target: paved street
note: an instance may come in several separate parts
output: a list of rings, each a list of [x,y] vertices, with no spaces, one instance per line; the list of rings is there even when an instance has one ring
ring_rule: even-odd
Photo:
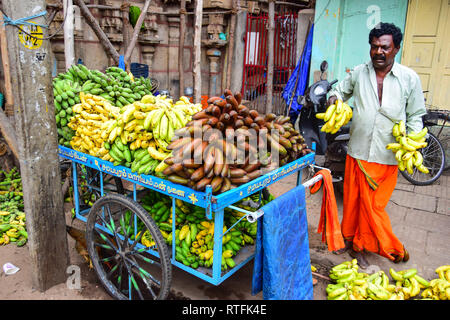
[[[410,252],[410,261],[406,263],[394,264],[386,259],[371,253],[368,258],[371,265],[370,270],[380,270],[388,271],[390,267],[399,270],[413,267],[418,269],[420,275],[428,279],[436,278],[434,270],[441,265],[450,263],[450,173],[446,172],[433,186],[420,187],[412,185],[400,176],[395,190],[387,208],[395,233]],[[2,296],[2,299],[20,299],[25,296],[30,299],[110,299],[102,287],[93,270],[89,270],[83,258],[75,251],[73,238],[68,237],[71,257],[71,263],[81,267],[81,291],[67,289],[64,283],[55,287],[44,294],[31,290],[31,277],[27,250],[13,246],[2,247],[1,262],[12,261],[22,268],[19,274],[10,278],[0,277],[0,283],[17,286],[15,290]],[[262,292],[255,296],[251,296],[251,280],[254,265],[251,261],[219,286],[212,285],[175,267],[173,269],[173,278],[170,298],[200,300],[216,299],[243,300],[262,300]],[[319,220],[322,195],[320,190],[316,195],[306,195],[311,262],[317,267],[319,272],[326,275],[329,267],[351,259],[348,254],[336,255],[330,253],[321,241],[321,235],[316,232]],[[296,175],[294,174],[271,186],[270,191],[277,196],[284,193],[296,185]],[[319,283],[314,288],[314,300],[326,300],[325,288],[328,281],[319,279]],[[336,192],[339,214],[342,219],[342,206],[341,195]],[[83,228],[83,223],[75,220],[74,225]],[[69,208],[67,212],[67,223],[71,224]],[[22,286],[18,286],[22,278]],[[304,179],[309,178],[304,174]]]

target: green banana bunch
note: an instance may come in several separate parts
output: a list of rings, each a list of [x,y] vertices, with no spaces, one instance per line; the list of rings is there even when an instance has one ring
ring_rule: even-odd
[[[358,273],[352,261],[347,261],[333,267],[330,271],[330,278],[337,282],[328,285],[326,289],[327,295],[327,299],[332,300],[404,300],[421,297],[424,299],[448,300],[450,296],[450,265],[445,265],[435,269],[440,278],[428,281],[417,274],[417,269],[413,268],[405,270],[396,271],[392,268],[389,269],[389,273],[394,283],[390,283],[390,280],[387,274],[381,270],[372,274],[362,273]],[[355,269],[353,275],[351,269]]]
[[[427,143],[425,137],[428,131],[425,126],[418,134],[414,132],[407,134],[405,123],[403,120],[393,125],[392,133],[397,142],[388,144],[385,148],[394,152],[398,164],[399,170],[403,171],[406,169],[409,174],[413,174],[415,166],[422,173],[428,174],[429,170],[423,164],[423,157],[419,149],[426,147]]]
[[[0,245],[5,245],[10,243],[14,243],[19,247],[23,246],[27,242],[28,236],[25,223],[26,219],[25,213],[22,210],[24,209],[22,188],[22,183],[19,170],[15,167],[8,172],[0,170]]]
[[[315,118],[323,119],[325,123],[321,129],[321,131],[326,133],[335,134],[342,126],[347,124],[351,120],[353,113],[352,108],[341,100],[337,100],[335,104],[331,105],[327,108],[326,112],[322,113],[317,113]]]

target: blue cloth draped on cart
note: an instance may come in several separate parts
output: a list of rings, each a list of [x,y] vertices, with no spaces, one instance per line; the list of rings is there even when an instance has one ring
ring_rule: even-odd
[[[289,116],[296,118],[300,111],[302,107],[297,101],[298,97],[303,95],[306,89],[308,83],[308,79],[311,60],[312,45],[313,37],[314,23],[310,29],[304,50],[300,59],[296,67],[290,77],[283,91],[282,95],[285,101],[288,109],[292,100],[291,110]]]
[[[312,276],[309,249],[307,216],[306,212],[305,189],[301,184],[295,188],[282,195],[261,208],[265,214],[258,219],[258,227],[252,284],[252,296],[263,290],[263,299],[268,300],[313,300],[313,293]]]

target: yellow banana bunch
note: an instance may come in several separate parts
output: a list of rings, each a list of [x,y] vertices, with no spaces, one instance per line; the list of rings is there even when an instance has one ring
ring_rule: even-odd
[[[443,300],[450,300],[450,265],[444,265],[439,267],[434,271],[438,274],[439,278],[431,280],[428,287],[422,292],[422,299]]]
[[[316,118],[324,120],[325,123],[321,129],[321,131],[326,133],[335,134],[342,126],[347,124],[351,120],[353,113],[351,107],[347,104],[340,100],[336,100],[335,104],[331,105],[327,108],[326,112],[316,114]]]
[[[81,92],[80,97],[81,103],[73,106],[74,115],[68,125],[76,133],[70,142],[73,149],[101,158],[108,154],[108,150],[103,145],[107,141],[110,134],[117,126],[116,122],[120,115],[120,109],[112,105],[104,98]]]
[[[357,273],[357,266],[355,260],[344,262],[334,267],[330,271],[330,278],[337,282],[334,284],[329,284],[326,289],[327,295],[327,299],[332,300],[403,300],[421,297],[425,299],[448,300],[450,297],[450,265],[445,265],[435,269],[440,278],[428,281],[418,275],[417,269],[413,268],[399,271],[390,268],[389,273],[394,283],[390,283],[390,280],[387,274],[381,270],[372,274],[362,273]]]
[[[425,140],[425,136],[428,132],[425,126],[421,131],[416,133],[414,132],[407,134],[405,123],[403,120],[393,125],[392,133],[397,142],[388,144],[385,148],[393,152],[398,163],[399,170],[403,171],[406,169],[409,174],[413,174],[414,166],[422,173],[428,174],[429,170],[423,164],[423,157],[419,149],[426,147],[427,143]]]

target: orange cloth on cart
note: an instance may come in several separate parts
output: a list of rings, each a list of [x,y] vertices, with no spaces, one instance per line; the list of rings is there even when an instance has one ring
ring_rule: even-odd
[[[345,170],[342,227],[342,233],[345,239],[353,242],[353,250],[358,251],[365,250],[373,252],[392,260],[397,256],[403,257],[404,253],[404,249],[403,245],[394,234],[391,225],[390,220],[385,208],[388,203],[396,184],[398,172],[397,165],[388,165],[369,162],[355,159],[347,154]],[[376,188],[373,187],[375,182]]]
[[[317,192],[323,184],[324,185],[321,209],[321,213],[317,233],[322,233],[322,241],[327,243],[328,249],[330,251],[342,250],[345,246],[344,240],[341,231],[338,214],[338,210],[330,171],[322,169],[314,175],[322,175],[323,179],[319,181],[310,187],[310,192],[313,194]]]

